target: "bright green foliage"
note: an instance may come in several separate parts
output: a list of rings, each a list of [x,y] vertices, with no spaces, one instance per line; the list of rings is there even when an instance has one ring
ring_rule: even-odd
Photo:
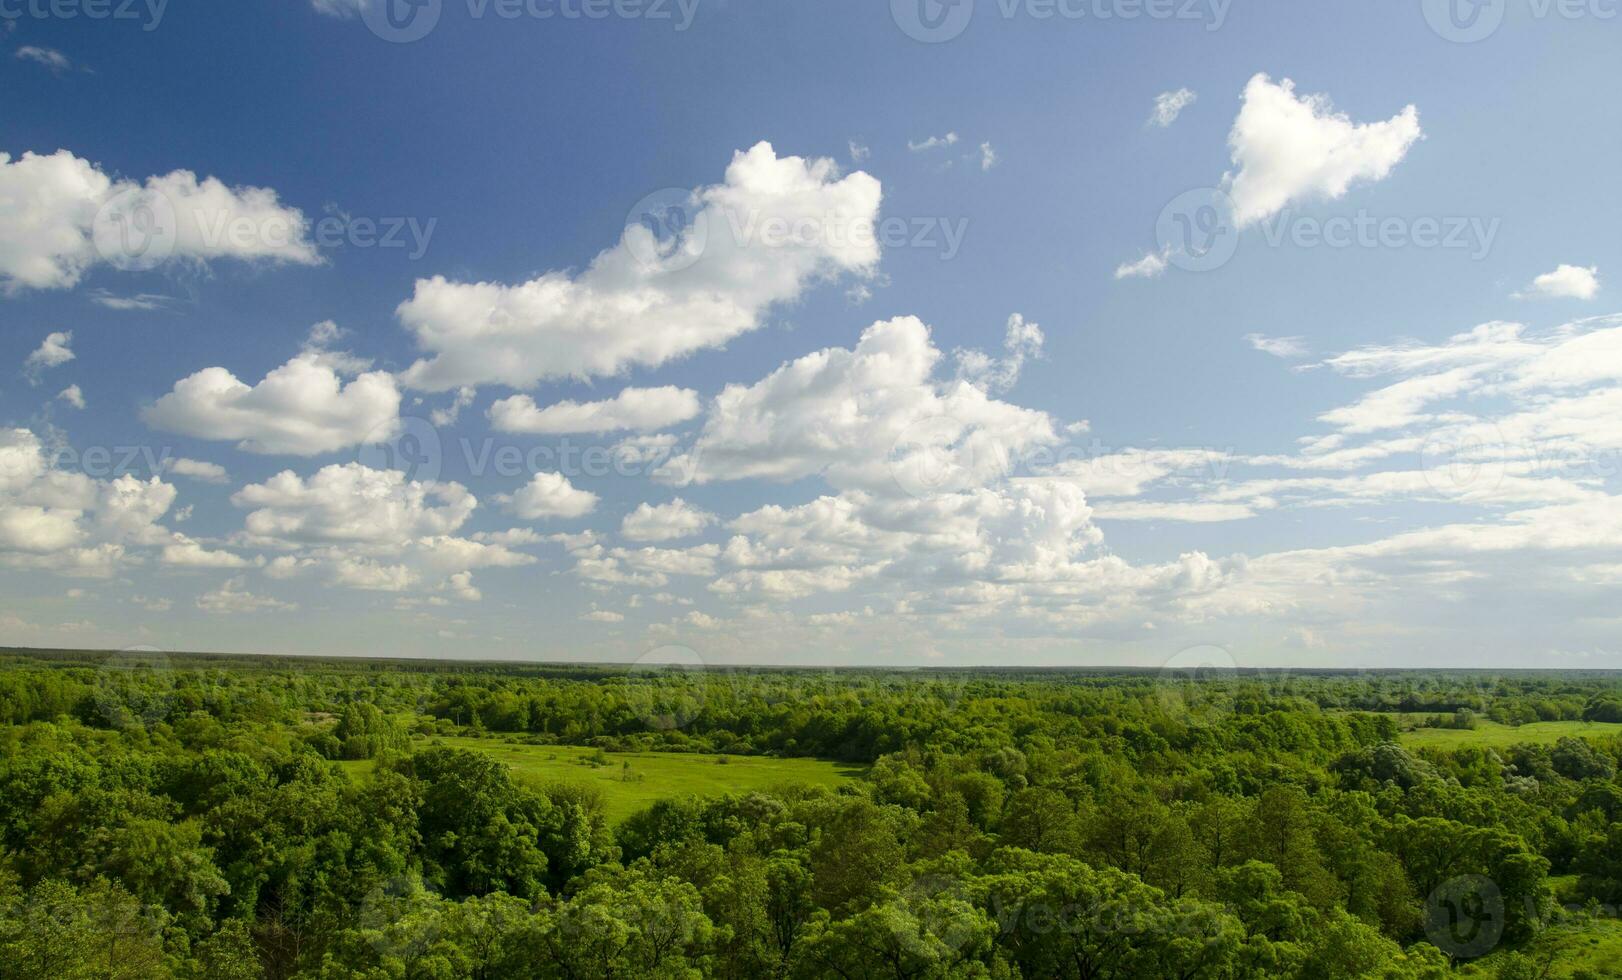
[[[1622,685],[1606,675],[1219,675],[1167,688],[1152,674],[1084,672],[758,672],[652,675],[597,668],[175,658],[163,669],[66,655],[12,658],[0,673],[0,978],[92,980],[542,980],[898,978],[1181,978],[1185,980],[1605,976],[1622,954],[1622,742],[1600,726],[1621,724]]]

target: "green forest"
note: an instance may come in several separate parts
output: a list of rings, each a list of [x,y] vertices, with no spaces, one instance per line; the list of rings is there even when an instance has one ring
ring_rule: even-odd
[[[992,978],[1491,977],[1520,979],[1622,977],[1622,677],[1598,672],[1170,672],[1111,670],[689,669],[9,650],[0,659],[0,977],[27,980],[155,978],[436,980],[666,978]]]

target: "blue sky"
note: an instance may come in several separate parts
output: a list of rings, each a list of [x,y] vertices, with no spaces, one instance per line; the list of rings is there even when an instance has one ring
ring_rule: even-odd
[[[1442,4],[962,4],[673,2],[590,18],[579,3],[505,8],[445,0],[425,38],[393,44],[367,0],[136,3],[107,19],[4,0],[0,20],[0,435],[0,643],[412,656],[701,659],[707,662],[1176,664],[1191,657],[1245,664],[1620,666],[1614,610],[1622,551],[1616,414],[1622,321],[1611,321],[1622,129],[1614,101],[1615,6],[1506,0],[1480,5],[1482,40],[1461,44]],[[919,41],[918,12],[946,17],[948,38]],[[158,249],[129,253],[117,233],[151,227]]]

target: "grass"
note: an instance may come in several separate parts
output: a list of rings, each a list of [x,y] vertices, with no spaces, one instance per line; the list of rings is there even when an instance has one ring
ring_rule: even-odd
[[[1411,748],[1431,747],[1449,749],[1471,746],[1504,747],[1516,744],[1552,744],[1562,737],[1593,737],[1622,735],[1622,723],[1567,721],[1536,722],[1517,726],[1508,726],[1481,719],[1473,729],[1418,728],[1403,731],[1400,737],[1402,745]],[[1400,724],[1406,725],[1428,716],[1421,715],[1398,716]]]
[[[447,736],[417,741],[417,747],[440,745],[483,752],[510,766],[517,780],[538,787],[554,782],[582,783],[596,788],[603,794],[608,822],[616,824],[659,799],[684,796],[712,797],[741,792],[769,790],[782,785],[807,785],[835,788],[862,775],[863,767],[812,759],[725,755],[725,764],[717,763],[717,755],[649,752],[607,753],[608,766],[587,765],[597,750],[575,746],[518,744],[490,738]],[[352,776],[363,779],[374,768],[371,761],[341,763]]]
[[[1549,954],[1554,954],[1546,980],[1564,980],[1583,969],[1593,976],[1614,977],[1619,975],[1618,964],[1622,964],[1622,921],[1614,919],[1594,919],[1577,924],[1551,926],[1528,948],[1521,951],[1541,964]],[[1461,971],[1462,975],[1472,977],[1494,977],[1508,956],[1508,950],[1496,952],[1470,964]]]

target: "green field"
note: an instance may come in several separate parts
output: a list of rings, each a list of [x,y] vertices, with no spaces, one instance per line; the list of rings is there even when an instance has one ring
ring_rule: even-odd
[[[597,750],[577,746],[517,744],[489,738],[463,737],[437,737],[418,741],[417,748],[434,745],[470,749],[488,754],[509,766],[517,779],[535,786],[560,781],[592,785],[602,793],[609,823],[617,823],[661,798],[685,796],[711,797],[743,792],[766,791],[785,785],[808,785],[835,788],[860,776],[865,768],[812,759],[655,752],[607,753],[608,766],[589,765]],[[363,776],[374,766],[371,761],[341,763],[352,775]]]
[[[1411,748],[1432,747],[1448,749],[1469,746],[1505,747],[1519,743],[1552,744],[1564,737],[1593,737],[1622,735],[1622,723],[1567,721],[1536,722],[1518,726],[1508,726],[1482,719],[1474,729],[1416,728],[1401,733],[1401,744]],[[1419,715],[1398,715],[1399,723],[1405,725],[1429,716]]]
[[[1617,977],[1622,963],[1622,921],[1611,919],[1596,919],[1590,921],[1558,925],[1549,928],[1529,947],[1519,952],[1540,966],[1550,960],[1546,980],[1565,980],[1582,971],[1593,977]],[[1463,976],[1490,978],[1498,976],[1501,968],[1515,951],[1499,950],[1461,969]]]

